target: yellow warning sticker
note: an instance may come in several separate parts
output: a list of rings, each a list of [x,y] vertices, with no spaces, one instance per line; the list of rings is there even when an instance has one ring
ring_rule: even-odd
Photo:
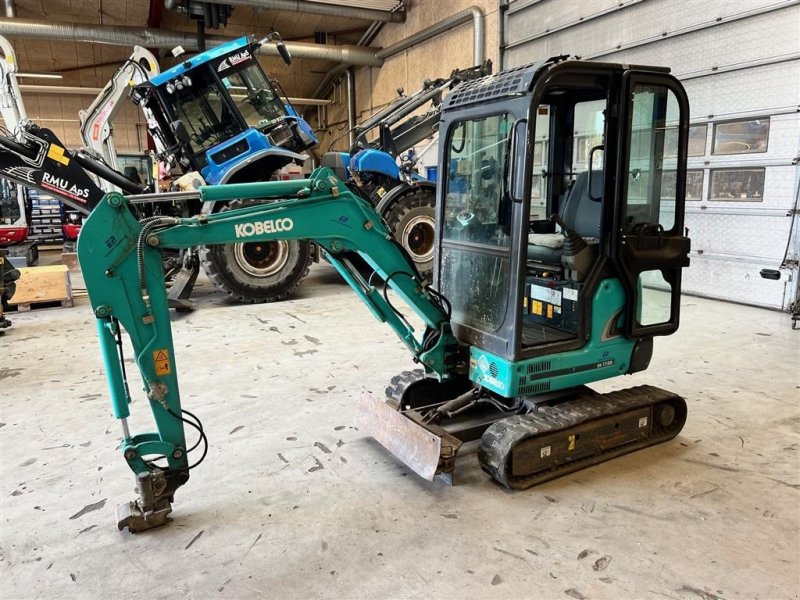
[[[47,156],[51,159],[61,163],[65,165],[68,165],[70,161],[69,158],[64,155],[64,148],[55,144],[51,144],[48,150]]]
[[[538,315],[542,315],[543,313],[543,306],[541,301],[534,300],[532,303],[532,313]]]
[[[161,349],[153,351],[153,356],[156,375],[162,376],[171,374],[171,370],[169,356],[169,351],[166,349]]]
[[[549,304],[547,306],[547,317],[548,319],[552,319],[553,317],[553,305]]]

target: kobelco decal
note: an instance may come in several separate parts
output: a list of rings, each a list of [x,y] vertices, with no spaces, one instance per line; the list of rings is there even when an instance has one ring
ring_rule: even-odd
[[[220,63],[216,72],[220,72],[225,70],[250,59],[251,55],[249,50],[242,50],[244,51],[233,54],[226,58]]]
[[[235,225],[235,235],[237,238],[250,237],[256,235],[268,234],[272,233],[287,232],[293,229],[294,224],[292,218],[281,218],[279,219],[252,222]]]

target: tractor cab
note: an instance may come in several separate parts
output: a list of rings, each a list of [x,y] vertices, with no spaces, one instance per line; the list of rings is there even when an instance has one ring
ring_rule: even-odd
[[[199,172],[210,185],[236,181],[256,181],[293,161],[301,162],[306,158],[301,152],[319,143],[309,125],[295,111],[275,82],[266,75],[256,58],[259,43],[243,37],[189,58],[134,89],[133,100],[147,108],[151,108],[157,122],[156,130],[164,139],[165,147],[172,148],[185,167]]]
[[[439,252],[434,279],[452,306],[452,328],[458,340],[471,346],[470,379],[506,397],[548,391],[537,387],[537,369],[551,375],[563,356],[564,387],[647,368],[654,336],[672,333],[678,328],[681,268],[688,266],[689,241],[683,230],[688,103],[682,86],[666,69],[575,61],[558,58],[514,69],[462,84],[445,98],[441,128],[440,167],[443,177],[437,200]]]

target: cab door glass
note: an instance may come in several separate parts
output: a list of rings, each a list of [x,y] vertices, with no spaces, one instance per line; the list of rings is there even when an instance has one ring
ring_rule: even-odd
[[[210,148],[231,138],[243,131],[238,119],[232,112],[225,94],[220,92],[219,85],[211,73],[198,70],[192,77],[187,85],[182,85],[180,89],[176,88],[165,96],[171,104],[171,109],[176,118],[181,120],[189,133],[192,150],[200,155]]]
[[[673,92],[664,86],[648,84],[639,84],[634,87],[632,102],[632,115],[629,159],[627,166],[627,195],[625,201],[625,231],[632,231],[641,226],[660,228],[664,231],[671,231],[675,224],[674,206],[677,193],[677,179],[668,175],[676,169],[678,150],[678,136],[674,134],[678,124],[678,104]]]
[[[637,308],[637,323],[642,326],[649,326],[669,322],[672,317],[672,284],[666,280],[661,270],[649,270],[639,274],[637,282],[638,295],[640,299]]]
[[[572,170],[575,175],[589,170],[589,158],[592,154],[592,163],[591,167],[593,171],[602,174],[603,168],[603,152],[599,150],[592,153],[592,149],[603,145],[604,141],[606,99],[577,103],[574,110],[573,159]]]
[[[455,126],[449,141],[448,171],[443,232],[444,238],[493,246],[508,247],[511,206],[507,188],[507,158],[514,119],[511,115],[504,113],[479,119],[462,121]]]
[[[550,130],[550,106],[540,105],[537,109],[535,128],[535,136],[533,146],[533,166],[531,184],[530,221],[534,221],[547,219],[548,215],[547,206],[547,193],[549,166]]]
[[[440,267],[440,288],[451,304],[453,320],[484,331],[494,332],[503,324],[508,298],[512,203],[508,189],[509,172],[508,157],[514,118],[510,113],[489,116],[453,123],[448,134],[446,156],[447,174],[445,182]]]

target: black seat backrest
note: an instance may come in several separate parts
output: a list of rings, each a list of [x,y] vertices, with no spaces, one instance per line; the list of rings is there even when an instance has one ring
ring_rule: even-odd
[[[574,230],[583,237],[600,237],[601,215],[602,202],[591,199],[589,195],[588,172],[582,172],[577,177],[561,207],[560,215],[568,227]],[[592,179],[593,195],[597,198],[602,198],[604,179],[602,171],[592,171]]]
[[[142,183],[139,175],[138,170],[135,166],[126,166],[123,170],[123,174],[129,179],[137,183]]]

